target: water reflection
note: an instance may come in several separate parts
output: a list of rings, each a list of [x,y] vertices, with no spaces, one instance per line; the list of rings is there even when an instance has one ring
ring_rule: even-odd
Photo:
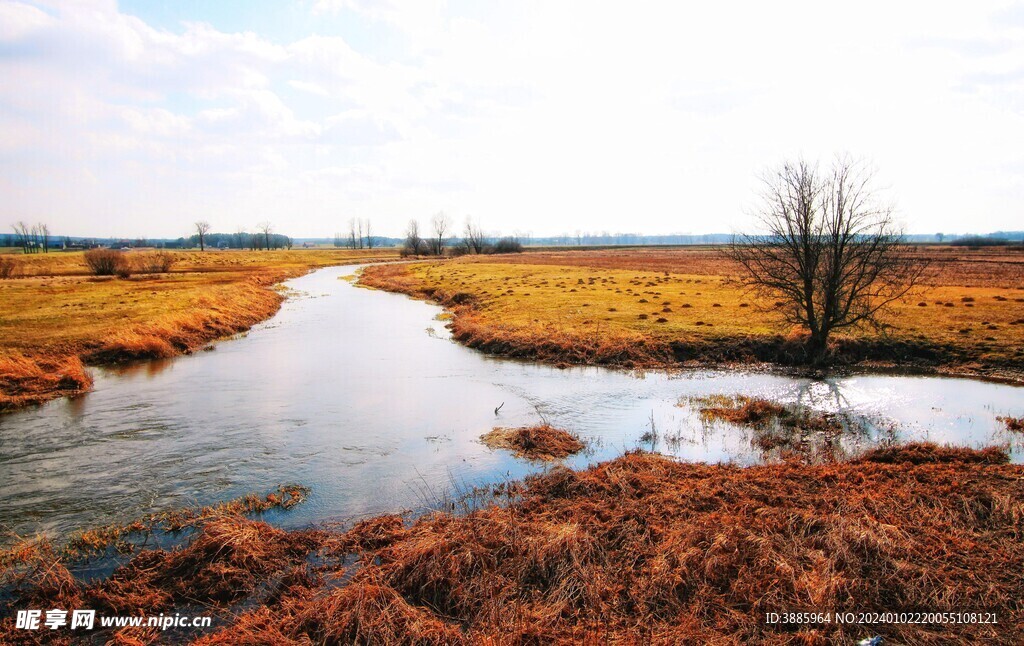
[[[592,444],[589,452],[568,461],[578,467],[643,445],[689,460],[757,463],[765,458],[747,430],[726,424],[704,425],[693,408],[676,406],[681,397],[736,394],[795,402],[868,423],[865,431],[838,437],[836,450],[848,455],[879,442],[922,440],[979,446],[1011,442],[995,416],[1024,414],[1023,390],[1009,386],[941,378],[861,376],[819,381],[771,375],[712,371],[639,375],[596,368],[560,369],[487,357],[453,343],[438,316],[440,309],[402,296],[358,288],[338,278],[351,273],[351,267],[321,270],[288,283],[302,294],[288,300],[273,320],[252,330],[245,338],[219,343],[216,351],[120,371],[98,371],[94,393],[0,418],[0,486],[6,494],[0,525],[21,533],[63,532],[190,504],[206,504],[296,481],[314,488],[310,500],[281,517],[289,525],[419,507],[457,481],[472,484],[517,477],[540,467],[482,447],[477,438],[491,428],[547,421],[577,433]],[[1014,459],[1022,459],[1020,440],[1013,440]],[[658,439],[640,440],[653,426]]]
[[[122,377],[138,377],[142,376],[150,378],[154,378],[170,368],[175,359],[154,359],[154,360],[117,365],[101,369],[105,372]],[[207,346],[212,350],[215,346]]]

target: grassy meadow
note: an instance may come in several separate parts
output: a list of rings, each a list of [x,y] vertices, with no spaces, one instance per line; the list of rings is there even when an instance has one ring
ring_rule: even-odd
[[[449,262],[373,267],[363,272],[362,284],[432,298],[455,310],[453,329],[458,339],[474,347],[501,354],[570,363],[599,363],[631,366],[758,361],[795,363],[801,330],[787,326],[773,304],[757,300],[738,283],[738,267],[715,248],[541,252],[510,256],[468,257]],[[923,365],[962,372],[1019,375],[1024,362],[1024,252],[976,251],[934,247],[917,250],[932,262],[928,282],[890,309],[883,329],[854,329],[836,336],[834,351],[838,360],[847,363],[875,362]]]
[[[0,281],[0,412],[87,389],[91,383],[83,364],[167,357],[196,350],[212,340],[245,330],[275,313],[284,297],[272,288],[276,283],[318,267],[397,258],[396,250],[297,249],[273,251],[244,251],[170,252],[175,262],[168,273],[136,274],[128,278],[92,275],[81,252],[7,256],[19,263],[18,277]],[[149,253],[130,251],[128,257]]]

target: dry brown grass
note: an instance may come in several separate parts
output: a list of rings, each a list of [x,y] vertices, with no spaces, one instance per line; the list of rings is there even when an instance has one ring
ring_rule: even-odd
[[[842,455],[839,439],[845,431],[843,424],[835,415],[814,410],[808,407],[796,404],[784,404],[760,398],[715,395],[693,398],[688,401],[699,409],[699,414],[704,421],[720,420],[753,429],[751,440],[752,445],[764,452],[766,457],[775,456],[788,460],[815,461],[834,461]]]
[[[714,396],[705,398],[695,398],[694,403],[698,404],[701,417],[707,420],[722,420],[735,424],[757,427],[761,427],[773,419],[778,420],[789,416],[790,412],[786,407],[779,403],[763,399],[742,396],[732,397]]]
[[[91,387],[92,380],[78,356],[48,357],[33,358],[19,353],[0,353],[0,412],[28,405],[37,404],[57,396],[73,395],[83,392]]]
[[[253,514],[275,509],[289,509],[305,500],[310,489],[297,485],[286,485],[262,497],[254,493],[219,504],[194,508],[185,508],[151,514],[127,523],[118,523],[82,531],[72,536],[61,551],[68,558],[77,559],[102,553],[112,546],[123,552],[131,552],[135,546],[125,540],[130,536],[159,530],[173,532],[201,524],[212,518]]]
[[[716,246],[662,247],[586,250],[537,251],[514,256],[501,257],[475,256],[466,260],[472,262],[590,267],[596,269],[624,269],[657,273],[662,272],[679,273],[680,267],[685,267],[688,274],[719,276],[735,275],[740,267]],[[1024,247],[1000,247],[976,249],[947,246],[917,246],[912,248],[912,252],[927,258],[934,266],[934,271],[929,274],[929,282],[935,285],[970,287],[993,287],[1016,288],[1024,284]]]
[[[607,364],[631,367],[695,366],[758,362],[798,366],[806,360],[803,331],[785,325],[772,303],[758,302],[738,284],[735,266],[716,248],[695,249],[541,252],[500,258],[468,257],[449,262],[368,268],[361,277],[361,284],[432,299],[451,309],[455,316],[451,326],[456,339],[472,347],[496,354],[568,364]],[[921,248],[915,252],[931,257],[935,269],[926,288],[892,307],[881,329],[850,330],[834,337],[830,349],[833,364],[972,374],[1015,380],[1024,380],[1024,253]]]
[[[397,250],[386,249],[369,251],[331,250],[305,250],[262,252],[114,252],[146,273],[126,279],[91,276],[82,253],[35,254],[19,260],[24,269],[22,278],[2,281],[0,290],[0,412],[86,390],[91,382],[81,365],[168,357],[195,351],[215,339],[238,333],[275,314],[283,298],[271,286],[316,267],[397,258]]]
[[[233,608],[241,611],[214,634],[196,637],[203,644],[321,643],[845,643],[880,633],[891,643],[1021,643],[1024,552],[1024,471],[999,450],[942,449],[931,444],[881,449],[852,462],[811,466],[788,463],[755,467],[679,463],[657,455],[633,453],[578,473],[561,467],[505,488],[512,501],[459,516],[437,512],[407,526],[395,515],[365,521],[344,534],[321,531],[286,532],[232,515],[207,522],[192,542],[176,550],[142,552],[107,579],[84,586],[55,568],[31,598],[43,608],[72,603],[116,612],[167,612],[198,601],[223,616]],[[798,625],[765,623],[765,612],[878,612],[986,610],[997,613],[998,624]],[[0,633],[12,640],[20,637],[4,618]]]
[[[8,256],[0,256],[0,279],[9,279],[18,277],[20,275],[21,263],[17,260]]]
[[[586,446],[578,437],[564,430],[555,428],[547,424],[515,428],[498,427],[481,436],[481,441],[490,448],[510,450],[518,456],[533,460],[542,460],[546,461],[562,459],[583,450]]]
[[[998,417],[997,419],[1002,422],[1008,430],[1018,432],[1024,432],[1024,417],[1017,417],[1017,418],[1007,416],[1003,417]]]

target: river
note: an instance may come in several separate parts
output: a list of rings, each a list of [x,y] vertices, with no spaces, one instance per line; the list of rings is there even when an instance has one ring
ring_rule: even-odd
[[[651,448],[689,460],[755,464],[766,457],[751,445],[749,431],[727,424],[702,422],[687,397],[715,394],[746,394],[802,403],[864,421],[863,428],[841,439],[841,451],[852,455],[879,442],[924,440],[968,446],[1009,445],[1013,461],[1024,461],[1022,442],[1003,429],[996,416],[1024,414],[1024,388],[964,379],[903,376],[856,376],[819,380],[753,372],[724,371],[650,372],[644,375],[600,368],[559,368],[489,357],[454,343],[437,317],[441,308],[405,296],[358,288],[347,279],[354,267],[322,269],[285,283],[291,294],[277,315],[240,338],[218,342],[210,352],[118,370],[97,369],[92,393],[0,417],[0,527],[22,535],[46,532],[53,536],[177,507],[222,501],[253,491],[266,492],[285,482],[313,487],[309,501],[274,519],[286,527],[384,512],[423,509],[455,488],[514,478],[546,467],[482,447],[477,438],[493,427],[535,423],[543,419],[579,434],[591,444],[588,451],[567,461],[570,466],[582,466],[638,447]]]

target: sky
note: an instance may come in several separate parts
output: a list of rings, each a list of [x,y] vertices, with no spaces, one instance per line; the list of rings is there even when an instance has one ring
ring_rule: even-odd
[[[207,220],[215,231],[234,232],[269,220],[277,231],[297,237],[330,237],[354,217],[371,219],[374,234],[399,236],[412,217],[425,224],[442,210],[461,228],[468,215],[488,233],[550,235],[608,231],[648,234],[733,232],[751,229],[761,176],[789,159],[828,162],[840,153],[863,159],[876,169],[875,184],[909,233],[956,233],[1024,229],[1024,2],[615,2],[431,0],[149,0],[0,0],[0,225],[44,221],[56,235],[171,238],[189,234],[195,220]]]

